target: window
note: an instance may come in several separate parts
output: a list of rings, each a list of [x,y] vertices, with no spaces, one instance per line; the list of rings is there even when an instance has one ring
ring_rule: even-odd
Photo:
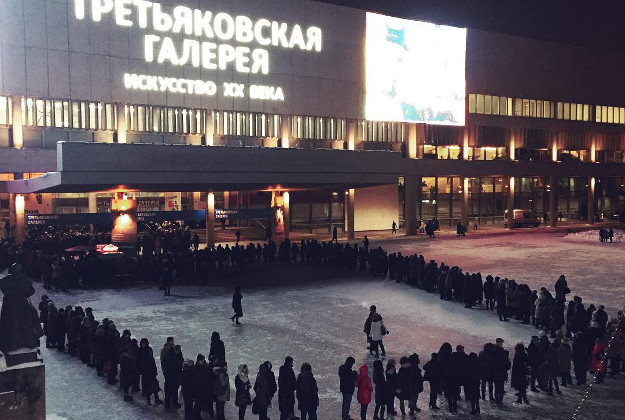
[[[500,105],[499,96],[493,96],[492,99],[492,114],[495,115],[499,115],[500,113]]]
[[[523,114],[523,106],[522,99],[516,98],[514,100],[514,116],[522,116]]]
[[[10,97],[0,96],[0,125],[9,125],[11,122],[11,112],[12,102]]]
[[[500,97],[500,115],[508,116],[509,115],[508,98],[504,97]]]
[[[583,104],[583,121],[589,121],[590,119],[590,106],[585,104],[584,106]]]
[[[472,113],[476,113],[476,95],[474,94],[469,94],[468,105],[469,113],[474,114]]]
[[[484,98],[484,113],[488,115],[491,115],[492,113],[492,97],[489,95],[485,95]]]
[[[536,116],[539,118],[543,118],[543,101],[541,100],[537,100],[536,103],[536,112],[537,110]]]
[[[571,119],[570,116],[571,116],[570,107],[571,104],[569,103],[564,103],[563,106],[563,119],[567,120]]]
[[[476,112],[479,114],[483,114],[484,112],[484,95],[477,95],[477,101]]]
[[[523,105],[522,114],[525,117],[529,117],[530,115],[530,111],[529,100],[527,99],[523,99],[522,102]]]

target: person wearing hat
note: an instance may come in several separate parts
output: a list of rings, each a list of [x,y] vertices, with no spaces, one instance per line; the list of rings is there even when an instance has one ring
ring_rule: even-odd
[[[532,392],[540,392],[536,387],[536,382],[539,381],[540,386],[540,366],[542,362],[542,357],[539,346],[539,340],[538,336],[532,336],[531,341],[527,349],[528,363],[530,370],[530,388]]]
[[[208,368],[204,354],[198,354],[196,360],[192,373],[194,405],[193,408],[193,416],[194,420],[201,419],[201,413],[203,408],[209,404],[210,400],[209,394],[212,390],[212,377],[213,375]]]
[[[294,416],[295,394],[297,383],[293,368],[293,357],[287,356],[283,365],[279,368],[278,387],[278,397],[280,416],[280,420],[288,420]]]
[[[529,404],[527,397],[527,387],[528,383],[527,378],[527,370],[529,358],[526,352],[523,344],[519,342],[515,347],[515,354],[514,356],[511,374],[511,386],[518,391],[517,394],[518,398],[516,402]]]
[[[357,372],[353,368],[355,361],[354,357],[351,356],[347,358],[345,363],[339,367],[338,373],[340,380],[340,391],[342,395],[342,420],[350,420],[349,411],[350,413],[351,404],[355,390],[355,380],[357,376]]]
[[[251,386],[249,378],[249,370],[247,364],[242,364],[238,366],[238,373],[235,379],[235,390],[236,388],[235,404],[239,409],[239,420],[244,420],[246,411],[248,405],[252,405],[250,393]]]
[[[498,337],[495,342],[495,348],[493,354],[493,376],[495,388],[495,400],[498,405],[503,405],[504,389],[504,385],[508,378],[508,371],[511,367],[511,363],[509,359],[509,352],[503,348],[504,339]]]
[[[182,389],[182,393],[184,404],[184,420],[193,420],[194,398],[194,388],[193,375],[194,367],[195,363],[190,358],[183,363],[180,379],[180,384]]]
[[[180,384],[180,377],[184,360],[180,345],[175,345],[173,349],[169,351],[161,362],[163,370],[164,382],[165,404],[166,409],[172,407],[177,409],[181,407],[178,400],[178,392]]]
[[[313,375],[311,365],[306,362],[302,364],[300,373],[297,378],[296,387],[298,404],[301,414],[301,420],[317,420],[317,416],[316,412],[319,404],[318,388],[317,383]]]
[[[568,385],[572,385],[572,379],[570,371],[571,370],[572,354],[572,349],[568,338],[564,337],[560,340],[560,345],[558,349],[559,365],[560,374],[561,378],[561,384],[564,388]]]

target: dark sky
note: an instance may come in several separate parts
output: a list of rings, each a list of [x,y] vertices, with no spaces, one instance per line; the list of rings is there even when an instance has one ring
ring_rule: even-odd
[[[353,7],[402,17],[415,18],[440,23],[493,31],[614,51],[625,53],[625,0],[526,0],[522,1],[516,0],[315,0],[323,2]]]

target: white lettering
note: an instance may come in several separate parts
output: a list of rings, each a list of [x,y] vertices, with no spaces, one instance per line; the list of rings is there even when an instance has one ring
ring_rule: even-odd
[[[129,20],[125,17],[131,14],[131,10],[127,7],[132,4],[132,0],[115,0],[115,20],[117,25],[121,26],[130,27],[134,24]]]
[[[192,94],[214,96],[217,92],[217,85],[211,81],[194,80],[173,78],[156,76],[131,74],[125,73],[123,77],[124,81],[124,88],[129,89],[148,91],[159,91],[163,92],[168,91],[172,93],[179,93],[183,94],[187,93]],[[244,89],[244,85],[233,84],[236,85],[228,89],[234,95],[241,95],[240,90]]]
[[[249,56],[250,49],[246,47],[236,47],[236,65],[235,67],[238,72],[245,73],[249,73],[250,69],[248,64],[250,60],[248,54]]]
[[[269,100],[278,101],[284,101],[284,94],[281,87],[264,86],[256,85],[251,85],[249,91],[249,95],[251,99]]]
[[[193,11],[189,8],[182,6],[176,6],[173,11],[174,18],[174,22],[172,30],[175,33],[180,33],[181,29],[184,28],[184,33],[190,36],[193,32]]]
[[[218,55],[219,69],[224,70],[227,68],[227,64],[234,61],[236,57],[236,53],[235,48],[229,45],[225,44],[218,45]]]
[[[133,0],[133,6],[137,7],[138,13],[138,23],[140,28],[146,28],[148,19],[147,9],[152,6],[152,2],[145,0]]]
[[[289,44],[286,36],[286,32],[288,28],[287,23],[279,23],[275,21],[272,24],[272,44],[275,46],[281,46],[285,48],[289,48]]]
[[[199,41],[195,40],[191,40],[185,39],[183,42],[183,52],[182,56],[179,60],[179,65],[183,65],[187,63],[189,59],[189,56],[191,56],[191,62],[194,67],[199,67],[200,63],[200,45]]]
[[[194,12],[194,34],[197,36],[205,36],[209,38],[214,38],[214,34],[211,26],[212,12],[208,11],[204,12],[196,9]]]
[[[266,46],[271,44],[271,38],[268,38],[263,35],[263,28],[267,28],[271,27],[271,22],[266,19],[259,19],[256,23],[254,27],[254,34],[257,42],[261,45]]]
[[[307,47],[306,46],[303,34],[300,25],[295,24],[292,30],[290,41],[289,44],[289,48],[293,48],[295,46],[299,46],[299,48],[303,50]]]
[[[217,57],[215,51],[217,48],[217,44],[208,42],[202,42],[202,65],[204,68],[213,70],[217,69],[217,65],[214,61]]]
[[[153,3],[152,10],[153,8],[153,26],[156,31],[166,32],[172,29],[173,21],[172,17],[167,14],[162,12],[160,3]]]
[[[185,83],[186,85],[186,80],[182,79],[178,79],[175,84],[176,86],[177,92],[182,93],[187,93],[186,87],[185,89],[183,86]]]
[[[232,39],[235,33],[235,25],[234,21],[230,15],[225,13],[219,13],[215,16],[213,25],[214,27],[214,31],[217,37],[223,40],[228,40]],[[225,29],[223,28],[225,23]]]
[[[74,0],[75,10],[75,17],[80,20],[84,19],[85,15],[85,0]]]
[[[253,59],[251,71],[253,73],[257,73],[260,71],[264,74],[269,74],[269,54],[267,50],[261,49],[255,49],[252,53],[252,61]]]
[[[158,57],[157,62],[160,64],[167,60],[168,61],[175,65],[179,65],[179,62],[172,39],[168,37],[164,37]]]
[[[236,41],[241,42],[248,43],[253,41],[254,39],[253,24],[250,18],[243,16],[238,16],[235,18],[236,30]]]
[[[160,40],[160,36],[152,35],[145,35],[144,41],[145,49],[145,58],[147,62],[152,62],[154,59],[154,43]]]
[[[316,27],[309,27],[307,30],[307,35],[308,41],[306,45],[306,50],[311,51],[314,47],[315,51],[320,52],[322,48],[322,32],[320,28]]]
[[[232,83],[223,83],[224,91],[224,97],[244,97],[244,84]]]
[[[113,10],[114,6],[113,0],[92,0],[92,13],[93,21],[97,22],[101,21],[102,15],[109,13]]]

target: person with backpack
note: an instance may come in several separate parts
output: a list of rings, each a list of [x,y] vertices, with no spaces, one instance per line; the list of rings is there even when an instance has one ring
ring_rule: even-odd
[[[367,365],[363,365],[359,368],[359,372],[355,380],[355,387],[358,388],[357,396],[357,400],[361,407],[361,420],[367,420],[367,412],[368,406],[371,402],[371,393],[373,392],[373,388],[371,380],[368,375],[368,370]]]
[[[317,420],[317,416],[316,412],[319,404],[318,389],[317,383],[313,375],[311,365],[308,363],[302,363],[301,370],[297,378],[296,392],[298,403],[298,407],[301,413],[300,420]]]

